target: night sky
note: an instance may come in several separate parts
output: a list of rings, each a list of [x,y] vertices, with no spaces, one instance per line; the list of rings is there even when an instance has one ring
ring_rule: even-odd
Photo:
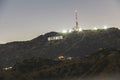
[[[79,22],[79,27],[86,29],[90,28],[89,29],[94,27],[101,28],[105,25],[109,27],[114,27],[112,26],[119,27],[120,29],[120,0],[0,0],[0,43],[4,43],[14,41],[21,41],[33,39],[41,34],[46,33],[52,31],[61,31],[64,29],[70,29],[74,27],[75,25],[74,12],[77,8],[78,12]]]

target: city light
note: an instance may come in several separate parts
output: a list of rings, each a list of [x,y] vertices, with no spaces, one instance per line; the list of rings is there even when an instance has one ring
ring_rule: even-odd
[[[58,59],[61,59],[59,60],[66,58],[63,56],[59,56]]]
[[[78,32],[79,31],[83,31],[82,28],[79,28]]]
[[[93,30],[98,30],[98,28],[94,27]]]
[[[63,30],[62,33],[66,34],[67,33],[71,33],[75,31],[76,32],[82,32],[84,30],[81,28],[76,28],[78,29],[72,28],[74,29]],[[96,30],[101,29],[108,30],[106,29],[111,28],[107,26],[103,26],[103,28],[92,27],[94,28],[90,30]],[[118,29],[120,29],[119,27]]]
[[[69,29],[68,32],[70,33],[74,30],[71,29]]]
[[[105,30],[109,28],[106,26],[104,26],[103,29],[105,29]]]
[[[62,33],[67,33],[67,30],[63,30]]]

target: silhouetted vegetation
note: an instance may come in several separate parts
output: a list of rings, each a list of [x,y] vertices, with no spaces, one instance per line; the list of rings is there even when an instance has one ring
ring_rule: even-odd
[[[119,75],[120,73],[120,50],[114,49],[102,49],[95,53],[85,57],[81,58],[75,58],[71,60],[55,60],[51,59],[33,58],[24,60],[20,62],[17,62],[14,66],[13,70],[9,71],[5,71],[2,73],[1,80],[49,80],[64,79],[79,78],[79,77],[83,78],[93,76],[110,75],[114,74]]]

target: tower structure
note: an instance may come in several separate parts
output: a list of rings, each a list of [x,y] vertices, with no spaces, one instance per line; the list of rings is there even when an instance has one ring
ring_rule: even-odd
[[[75,31],[78,31],[79,30],[78,17],[78,12],[79,11],[75,10],[75,24],[76,24],[74,28]]]

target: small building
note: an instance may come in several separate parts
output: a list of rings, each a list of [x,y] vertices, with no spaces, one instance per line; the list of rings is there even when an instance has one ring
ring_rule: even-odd
[[[72,60],[74,58],[72,57],[67,57],[67,60]]]
[[[65,59],[65,57],[63,56],[59,56],[58,59],[61,60]]]

